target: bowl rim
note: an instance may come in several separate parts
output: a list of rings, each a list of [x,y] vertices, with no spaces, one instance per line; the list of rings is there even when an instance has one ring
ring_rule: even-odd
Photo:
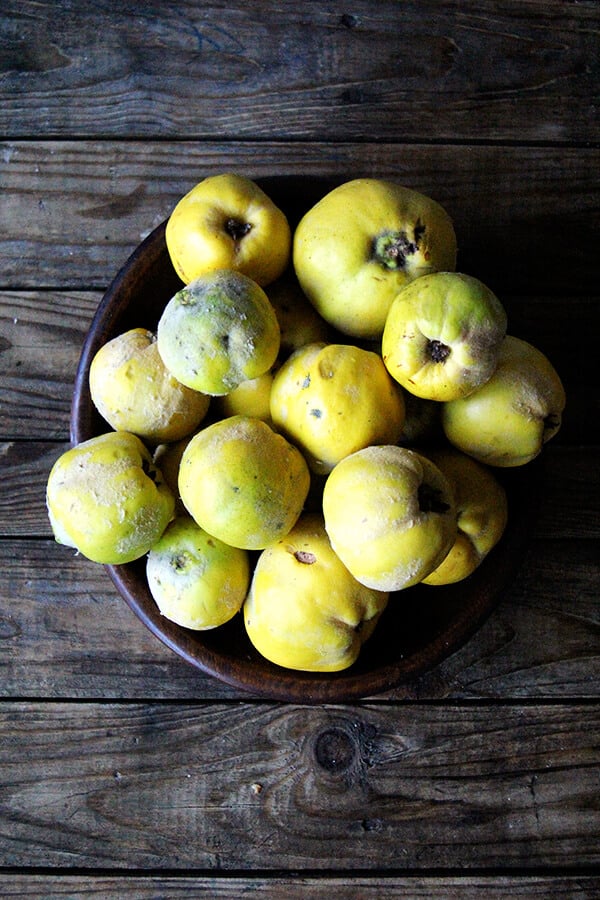
[[[145,581],[144,562],[103,566],[123,600],[151,633],[188,664],[232,687],[262,698],[311,704],[354,701],[396,689],[439,665],[468,641],[498,604],[519,569],[527,547],[537,513],[543,475],[543,458],[543,454],[528,465],[526,478],[519,469],[497,471],[509,494],[509,519],[502,538],[474,573],[458,585],[425,587],[425,591],[452,591],[453,597],[462,597],[457,613],[441,631],[432,634],[418,650],[364,671],[357,664],[337,673],[313,673],[287,669],[253,657],[251,651],[244,659],[213,648],[205,638],[208,632],[191,632],[161,616]],[[135,248],[111,282],[98,305],[82,347],[75,377],[70,419],[70,441],[74,445],[111,428],[98,415],[91,400],[88,383],[89,369],[94,355],[111,333],[117,334],[119,323],[129,306],[128,296],[139,287],[148,271],[168,268],[167,283],[175,287],[182,285],[171,266],[165,242],[166,218]],[[256,178],[256,182],[273,192],[273,183]],[[377,630],[363,648],[376,641]],[[302,176],[293,176],[294,183],[302,184]],[[285,209],[285,189],[281,205]]]

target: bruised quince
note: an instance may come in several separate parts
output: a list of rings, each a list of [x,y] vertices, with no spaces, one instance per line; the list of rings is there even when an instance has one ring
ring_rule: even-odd
[[[280,344],[280,329],[275,312],[262,288],[250,278],[234,270],[219,270],[198,278],[175,294],[168,302],[159,320],[157,332],[158,350],[165,365],[178,381],[197,391],[214,396],[227,394],[244,381],[258,377],[268,371],[276,360]]]

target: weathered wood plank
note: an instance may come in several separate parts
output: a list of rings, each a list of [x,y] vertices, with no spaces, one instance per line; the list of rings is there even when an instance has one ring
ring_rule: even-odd
[[[502,866],[506,875],[511,869],[600,865],[598,786],[600,770],[600,709],[596,706],[375,706],[314,708],[265,705],[80,704],[5,703],[0,707],[1,759],[4,796],[0,812],[0,853],[7,866],[73,866],[193,869],[303,869],[393,870],[462,869]]]
[[[0,376],[3,382],[0,397],[0,439],[67,439],[69,434],[69,416],[76,369],[84,339],[101,296],[100,292],[48,291],[0,291]],[[590,393],[589,386],[595,382],[597,297],[580,297],[569,294],[543,297],[501,296],[509,318],[510,332],[529,340],[548,355],[563,380],[568,399],[560,439],[561,443],[585,444],[600,440],[600,403],[595,392]]]
[[[265,900],[319,900],[324,897],[334,900],[388,900],[411,898],[453,900],[504,900],[508,897],[526,900],[557,898],[591,900],[600,896],[600,880],[593,875],[551,876],[473,876],[425,877],[418,875],[403,877],[383,874],[370,877],[328,876],[317,877],[294,874],[290,876],[230,877],[225,875],[209,877],[149,875],[145,877],[124,875],[29,875],[12,874],[0,875],[0,886],[3,898],[49,898],[98,897],[104,900],[149,900],[208,897],[218,900],[237,900],[241,897],[259,897]]]
[[[185,664],[147,631],[116,593],[104,569],[51,542],[7,540],[0,541],[0,697],[149,698],[207,699],[237,696],[234,691]],[[599,567],[598,540],[572,541],[541,540],[533,543],[517,576],[490,617],[468,643],[432,671],[382,696],[389,699],[416,698],[597,698],[600,692],[600,628],[598,618]]]
[[[72,2],[66,7],[30,0],[4,0],[0,50],[0,131],[6,135],[113,135],[222,137],[234,142],[242,138],[313,137],[326,131],[330,139],[351,139],[365,135],[386,139],[419,139],[431,137],[448,140],[583,141],[598,139],[597,98],[600,14],[595,2],[565,3],[555,0],[510,0],[501,5],[485,0],[474,9],[443,5],[430,0],[406,2],[354,0],[350,12],[313,3],[265,2],[260,5],[233,2],[204,4],[183,0],[171,4],[146,3],[142,14],[136,3]]]
[[[3,385],[0,394],[0,434],[20,439],[36,436],[65,439],[69,433],[69,420],[75,374],[82,346],[100,295],[80,292],[51,293],[43,292],[28,293],[2,292],[0,296],[0,376]]]
[[[600,149],[592,148],[363,143],[338,144],[257,142],[209,143],[188,141],[180,142],[13,141],[0,144],[0,182],[4,186],[0,213],[0,285],[7,287],[105,288],[140,240],[168,215],[180,196],[206,175],[234,169],[253,177],[300,175],[341,178],[370,175],[393,178],[433,196],[446,207],[455,222],[459,244],[459,268],[483,279],[497,292],[540,296],[576,293],[583,296],[597,293],[596,257],[600,227]]]

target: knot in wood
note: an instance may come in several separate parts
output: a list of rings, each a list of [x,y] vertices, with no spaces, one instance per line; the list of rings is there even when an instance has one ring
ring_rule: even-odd
[[[353,764],[359,750],[357,742],[349,733],[341,728],[335,727],[323,731],[317,738],[315,744],[315,754],[318,764],[327,771],[335,774],[347,771]]]

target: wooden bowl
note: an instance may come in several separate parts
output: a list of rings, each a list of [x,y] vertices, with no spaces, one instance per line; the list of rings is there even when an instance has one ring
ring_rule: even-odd
[[[230,685],[259,696],[299,703],[344,702],[390,690],[434,667],[465,643],[495,606],[517,570],[531,530],[540,488],[540,466],[537,462],[520,469],[496,472],[508,491],[509,522],[503,538],[472,576],[457,585],[438,587],[417,586],[393,595],[373,636],[366,642],[356,663],[344,672],[329,674],[304,673],[277,667],[258,655],[246,637],[241,614],[220,628],[202,632],[187,630],[162,617],[150,593],[145,576],[145,558],[130,564],[105,567],[121,596],[150,631],[188,663]],[[134,326],[155,329],[164,305],[182,285],[171,264],[165,244],[165,223],[161,224],[140,244],[113,281],[99,305],[83,347],[76,378],[71,417],[71,441],[77,443],[110,430],[94,408],[88,386],[89,367],[97,350],[110,339]],[[341,180],[292,177],[261,179],[260,183],[271,198],[285,211],[293,227],[305,211]]]

